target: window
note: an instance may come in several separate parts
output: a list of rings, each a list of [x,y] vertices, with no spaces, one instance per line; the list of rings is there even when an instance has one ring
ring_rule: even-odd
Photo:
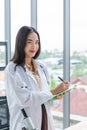
[[[3,0],[0,0],[0,129],[6,129],[7,130],[8,129],[8,124],[9,124],[9,113],[8,113],[7,101],[6,101],[6,97],[5,97],[5,86],[4,86],[4,72],[3,71],[7,63],[7,56],[8,56],[8,53],[7,53],[7,42],[5,41],[5,33],[7,33],[6,35],[6,39],[9,39],[10,40],[11,37],[11,50],[9,50],[9,53],[10,53],[10,51],[11,51],[11,54],[13,54],[13,51],[14,51],[14,46],[15,46],[15,37],[16,37],[16,34],[20,27],[24,25],[30,25],[30,0],[24,0],[24,1],[21,1],[21,0],[18,1],[16,0],[9,1],[9,4],[11,2],[11,10],[10,10],[11,12],[8,12],[11,13],[11,24],[10,27],[8,27],[8,29],[7,28],[5,29],[5,23],[6,23],[6,28],[8,23],[7,23],[9,20],[5,21],[4,17],[6,16],[8,18],[8,16],[5,15],[9,15],[9,19],[10,19],[10,15],[8,13],[7,14],[5,14],[5,8],[4,7],[6,7],[7,9],[10,8],[10,7],[7,6],[10,6],[10,4],[8,5],[5,3],[6,1]],[[9,36],[10,34],[8,35],[7,31],[8,32],[8,30],[10,31],[9,29],[11,27],[11,36]],[[7,32],[3,31],[6,30]],[[8,44],[10,43],[8,42]],[[6,44],[6,47],[5,47]],[[7,1],[8,2],[8,1]],[[7,30],[6,29],[7,29]]]
[[[30,13],[31,6],[30,5],[30,0],[23,0],[25,1],[17,0],[12,0],[11,3],[11,52],[13,55],[15,45],[15,41],[16,35],[20,27],[21,29],[21,26],[30,26],[30,19],[31,21],[30,16],[31,16]]]
[[[71,119],[75,119],[77,116],[77,121],[80,121],[87,117],[87,81],[86,83],[87,79],[87,15],[86,13],[87,9],[86,4],[87,6],[87,1],[85,0],[71,0],[71,18],[71,49],[70,47],[71,57],[70,67],[71,75],[71,82],[72,84],[79,83],[76,90],[73,91],[70,96],[70,105]]]
[[[42,52],[39,58],[39,59],[47,65],[49,73],[50,73],[51,81],[51,88],[55,86],[59,83],[60,83],[60,79],[59,81],[58,76],[59,75],[63,76],[63,1],[61,0],[46,0],[40,1],[42,0],[37,0],[37,28],[40,34],[41,38],[41,44]],[[63,123],[61,123],[62,109],[63,109],[62,100],[55,100],[53,103],[52,108],[51,108],[55,123],[55,127],[57,127],[62,128]],[[59,115],[59,119],[58,117]]]
[[[0,41],[3,41],[4,39],[4,0],[0,0]]]

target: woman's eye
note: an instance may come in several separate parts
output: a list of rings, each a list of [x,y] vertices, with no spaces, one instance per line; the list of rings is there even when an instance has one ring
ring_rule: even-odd
[[[27,44],[39,44],[39,41],[31,42],[32,41],[27,41]]]
[[[28,42],[26,43],[31,44],[33,42]]]
[[[39,41],[36,41],[36,44],[39,44]]]

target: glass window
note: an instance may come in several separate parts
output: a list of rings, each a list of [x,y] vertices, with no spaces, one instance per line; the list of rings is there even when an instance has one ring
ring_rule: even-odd
[[[0,41],[3,41],[4,39],[4,0],[0,0]]]
[[[11,3],[11,54],[13,54],[14,50],[15,43],[15,39],[17,32],[21,26],[28,25],[29,27],[30,23],[30,0],[20,1],[22,0],[16,1],[18,0],[12,0]],[[0,43],[1,41],[4,45],[4,38],[5,36],[4,29],[5,31],[4,27],[5,29],[4,24],[5,23],[4,19],[5,21],[4,16],[5,16],[4,13],[4,0],[0,0],[0,19],[1,17],[0,22]],[[6,55],[7,57],[6,52],[7,54],[5,46],[0,46],[0,68],[3,67],[5,67],[6,63],[6,57],[7,59]],[[4,84],[1,82],[4,82],[4,72],[2,71],[0,71],[0,87],[1,85],[0,89],[1,89],[3,85],[3,90],[2,90],[4,94]]]
[[[4,61],[6,61],[5,57],[6,59],[5,49],[6,49],[4,45],[4,0],[0,0],[0,96],[4,95],[4,75],[3,70],[6,64],[6,62]]]
[[[71,0],[71,6],[70,4],[71,9],[70,13],[71,17],[71,48],[70,47],[71,54],[70,71],[71,79],[71,83],[74,84],[78,83],[77,89],[75,89],[72,93],[71,91],[70,98],[70,104],[71,120],[74,120],[74,118],[77,122],[83,120],[85,118],[87,118],[87,12],[86,14],[87,8],[87,0]]]
[[[52,88],[61,82],[60,81],[58,78],[58,75],[63,76],[63,0],[46,0],[40,1],[42,0],[37,0],[37,22],[37,28],[40,34],[41,38],[41,46],[42,52],[39,58],[39,60],[47,65],[51,80],[51,85],[50,87]],[[55,100],[53,103],[52,108],[51,108],[54,119],[55,125],[55,127],[62,128],[63,123],[61,123],[62,113],[63,106],[62,104],[62,100]]]
[[[3,71],[5,68],[7,64],[7,42],[0,42],[0,96],[5,96],[5,92],[4,79],[4,71]]]
[[[30,0],[23,0],[25,1],[17,0],[10,0],[11,4],[11,26],[10,24],[11,28],[11,53],[13,54],[15,43],[15,39],[17,32],[21,26],[28,25],[29,27],[30,23]],[[4,129],[4,128],[8,127],[9,117],[9,115],[7,105],[5,94],[4,76],[4,71],[2,70],[3,66],[4,68],[7,62],[6,59],[7,57],[6,52],[7,54],[5,46],[1,45],[3,46],[0,46],[0,129]],[[5,39],[5,31],[4,33],[5,27],[5,18],[4,20],[5,14],[4,14],[5,12],[5,7],[4,9],[5,5],[4,2],[5,2],[4,0],[0,0],[0,43],[2,44]]]
[[[30,26],[30,19],[31,21],[30,16],[30,12],[31,8],[30,4],[30,0],[12,0],[11,3],[11,53],[13,54],[14,49],[15,45],[15,41],[16,35],[18,31],[21,26],[26,26],[24,25]]]
[[[7,107],[6,100],[4,96],[5,96],[5,92],[4,79],[4,71],[3,71],[6,65],[6,46],[4,45],[7,45],[5,41],[3,40],[5,40],[4,33],[4,0],[0,0],[0,129],[4,128],[4,126],[7,126],[7,117],[6,113],[7,111]]]

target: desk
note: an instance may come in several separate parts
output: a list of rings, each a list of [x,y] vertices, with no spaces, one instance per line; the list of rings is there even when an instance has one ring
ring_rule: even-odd
[[[87,130],[87,120],[83,121],[82,121],[72,126],[65,129],[63,130]]]

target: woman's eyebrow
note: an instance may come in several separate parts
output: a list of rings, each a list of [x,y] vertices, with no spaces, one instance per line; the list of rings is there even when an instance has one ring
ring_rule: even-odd
[[[32,41],[34,40],[28,39],[26,40],[28,41]]]
[[[27,41],[34,41],[31,39],[27,39]],[[38,41],[39,41],[39,39],[35,40]]]

